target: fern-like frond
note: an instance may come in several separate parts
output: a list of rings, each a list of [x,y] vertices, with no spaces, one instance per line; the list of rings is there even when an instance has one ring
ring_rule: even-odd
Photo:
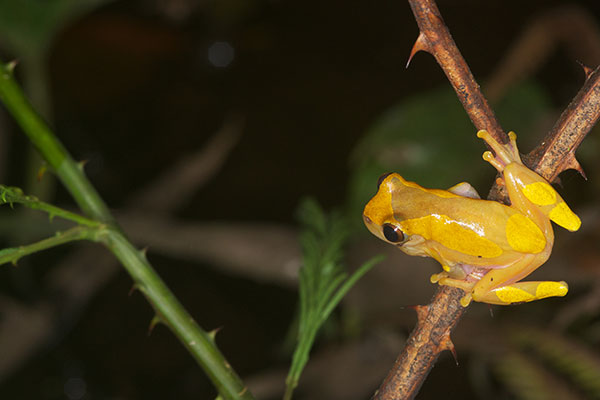
[[[289,373],[286,382],[286,391],[284,399],[288,400],[292,398],[293,391],[308,360],[310,350],[314,342],[317,332],[355,282],[378,262],[379,258],[373,259],[364,264],[349,277],[342,263],[344,245],[349,233],[350,229],[341,214],[335,213],[327,216],[314,200],[305,200],[301,205],[299,211],[299,218],[303,228],[300,238],[303,254],[303,264],[299,275],[299,314],[297,343]]]

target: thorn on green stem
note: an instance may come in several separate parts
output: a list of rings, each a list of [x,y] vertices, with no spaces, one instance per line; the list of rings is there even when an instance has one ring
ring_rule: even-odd
[[[152,319],[149,326],[148,331],[148,336],[150,336],[153,330],[156,325],[162,322],[162,319],[158,316],[160,315],[155,315]]]
[[[217,333],[221,331],[222,327],[218,327],[208,332],[208,334],[214,343]]]
[[[139,284],[135,283],[134,283],[130,289],[128,293],[128,296],[131,296],[134,292],[136,290],[140,290],[141,292]]]

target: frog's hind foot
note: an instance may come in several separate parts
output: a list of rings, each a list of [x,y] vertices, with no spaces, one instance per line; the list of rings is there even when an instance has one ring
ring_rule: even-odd
[[[508,305],[534,301],[550,297],[562,297],[566,295],[568,291],[568,286],[566,282],[562,281],[558,282],[552,281],[523,281],[500,287],[488,292],[478,294],[476,289],[473,292],[473,298],[475,301],[501,305]]]
[[[513,163],[523,164],[522,163],[516,142],[516,134],[512,131],[508,133],[509,141],[507,144],[501,144],[485,130],[480,130],[477,134],[478,137],[482,139],[491,147],[494,152],[489,151],[483,152],[483,159],[488,162],[501,173],[506,165]]]

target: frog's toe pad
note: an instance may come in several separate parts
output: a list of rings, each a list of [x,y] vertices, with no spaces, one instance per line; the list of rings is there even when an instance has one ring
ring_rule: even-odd
[[[549,297],[562,297],[566,295],[568,291],[568,284],[564,281],[556,282],[550,281],[545,282],[541,282],[538,286],[536,290],[536,298],[541,299]]]
[[[460,302],[461,306],[466,308],[471,302],[472,300],[472,295],[469,293],[467,294],[461,298]]]
[[[448,277],[448,276],[447,272],[440,272],[442,273],[432,274],[430,278],[430,282],[434,284],[439,282],[441,280]]]

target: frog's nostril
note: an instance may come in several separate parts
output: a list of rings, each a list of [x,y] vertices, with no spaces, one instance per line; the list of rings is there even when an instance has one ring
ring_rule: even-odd
[[[370,224],[372,223],[372,221],[368,216],[364,215],[363,214],[363,218],[365,222],[365,223]]]

